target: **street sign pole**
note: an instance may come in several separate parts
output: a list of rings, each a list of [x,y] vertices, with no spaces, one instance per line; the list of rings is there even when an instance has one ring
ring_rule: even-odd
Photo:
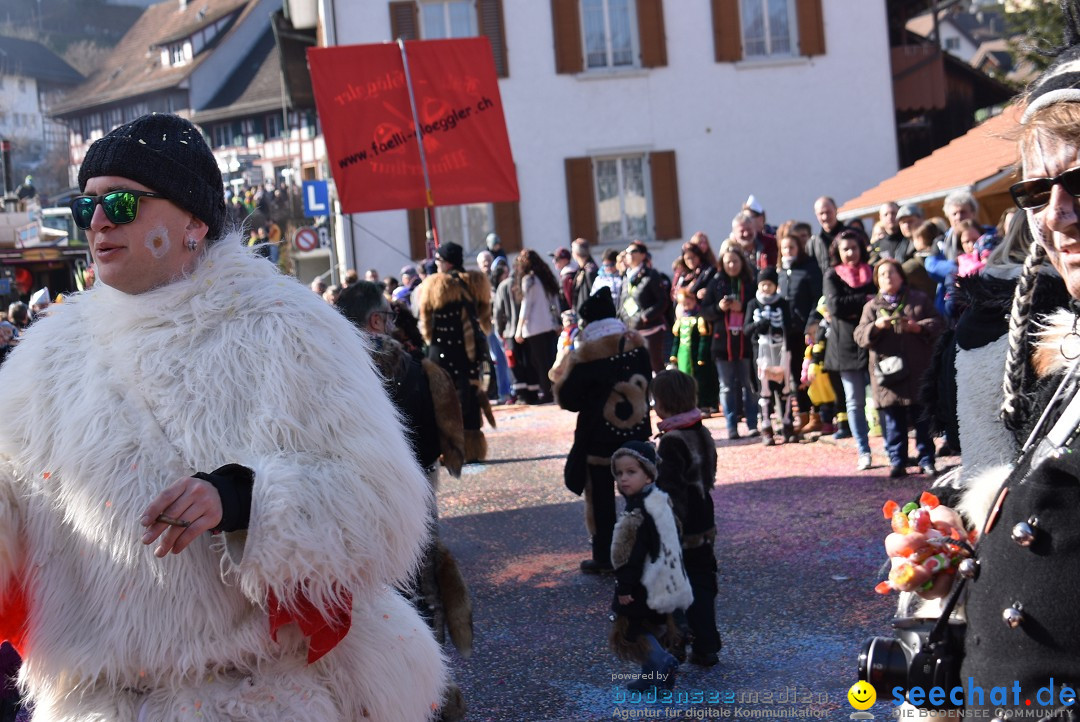
[[[431,242],[428,243],[428,258],[432,257],[434,249],[439,248],[439,241],[434,208],[435,207],[423,141],[423,130],[419,120],[414,91],[408,65],[408,61],[403,38],[398,38],[397,42],[400,50],[406,82],[406,86],[413,118],[425,188],[426,208],[426,216],[434,247],[431,247]]]

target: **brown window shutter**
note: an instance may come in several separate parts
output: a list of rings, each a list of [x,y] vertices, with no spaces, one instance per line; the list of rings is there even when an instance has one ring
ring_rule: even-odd
[[[717,62],[735,62],[742,59],[741,28],[738,5],[738,0],[711,0],[715,56]]]
[[[488,38],[492,48],[497,76],[501,78],[509,77],[509,73],[505,32],[503,18],[503,7],[502,0],[477,0],[478,26],[480,30],[480,34]]]
[[[638,29],[639,33],[641,63],[642,67],[662,67],[667,65],[666,43],[662,0],[637,0]]]
[[[592,158],[587,157],[565,159],[565,167],[570,228],[570,238],[582,237],[594,243],[598,236],[598,232]]]
[[[391,30],[391,37],[394,41],[400,38],[407,40],[414,40],[419,39],[419,21],[417,4],[411,0],[390,2],[389,6]]]
[[[412,260],[417,261],[425,259],[427,255],[426,233],[427,229],[425,213],[425,209],[407,209],[409,246],[409,255]]]
[[[675,158],[675,151],[659,151],[649,155],[653,205],[655,236],[657,240],[681,239],[681,222]]]
[[[560,74],[570,74],[582,72],[584,68],[584,58],[583,43],[581,31],[578,0],[551,0],[552,8],[556,72]]]
[[[523,246],[519,202],[513,202],[493,203],[495,232],[500,236],[502,249],[508,253],[519,252]]]
[[[822,4],[821,0],[796,0],[799,41],[799,53],[804,56],[825,55],[825,39]]]

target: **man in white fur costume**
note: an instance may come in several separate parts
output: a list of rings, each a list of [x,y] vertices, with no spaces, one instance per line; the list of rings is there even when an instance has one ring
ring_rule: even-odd
[[[73,215],[86,230],[100,281],[93,290],[72,297],[33,326],[3,366],[0,415],[0,587],[8,607],[0,615],[23,646],[22,688],[34,708],[34,721],[282,720],[414,722],[430,718],[444,686],[444,662],[427,626],[389,586],[409,578],[425,540],[430,491],[370,362],[361,332],[315,295],[242,247],[236,234],[222,238],[225,215],[220,172],[198,129],[175,115],[147,115],[117,129],[92,145],[81,168]],[[25,623],[14,619],[25,599]]]

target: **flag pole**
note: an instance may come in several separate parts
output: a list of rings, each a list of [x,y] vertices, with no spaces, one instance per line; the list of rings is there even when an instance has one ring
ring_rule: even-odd
[[[439,241],[434,210],[434,202],[424,147],[422,127],[419,120],[416,102],[403,38],[398,37],[397,42],[400,50],[405,76],[408,95],[414,124],[425,188],[426,208],[426,217],[431,236],[427,245],[428,258],[433,257],[433,251],[439,247]]]

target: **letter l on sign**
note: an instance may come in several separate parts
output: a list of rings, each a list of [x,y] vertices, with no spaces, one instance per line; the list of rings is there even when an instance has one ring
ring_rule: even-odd
[[[305,215],[309,217],[328,215],[328,190],[326,181],[303,181],[303,196]]]

